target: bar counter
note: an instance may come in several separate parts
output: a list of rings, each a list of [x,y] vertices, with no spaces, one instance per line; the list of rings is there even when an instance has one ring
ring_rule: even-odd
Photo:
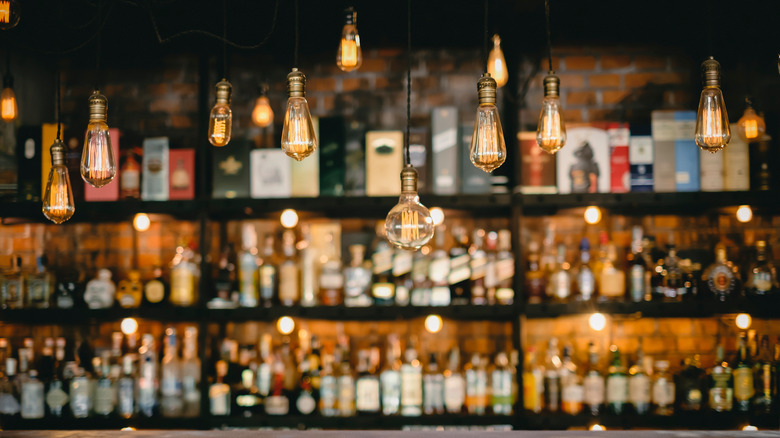
[[[461,438],[488,435],[492,438],[591,438],[604,434],[610,438],[727,438],[732,437],[749,438],[780,437],[780,431],[614,431],[599,432],[585,431],[517,431],[505,432],[465,431],[344,431],[340,430],[326,431],[224,430],[200,431],[176,431],[154,430],[128,432],[99,430],[93,431],[0,431],[2,438],[31,438],[35,437],[52,438],[111,438],[115,437],[154,438],[181,438],[186,437],[207,438],[218,437],[243,438],[279,438],[296,437],[319,438],[401,438],[410,437],[439,438],[446,434],[447,438]]]

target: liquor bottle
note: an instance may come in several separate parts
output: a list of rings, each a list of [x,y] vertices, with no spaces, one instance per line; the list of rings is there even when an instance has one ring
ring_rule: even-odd
[[[158,386],[157,373],[157,354],[153,336],[145,333],[142,338],[141,348],[139,350],[140,355],[137,386],[137,402],[138,410],[142,416],[151,417],[156,413],[157,403],[157,390]]]
[[[667,416],[672,415],[674,411],[675,389],[675,383],[669,371],[669,362],[666,360],[659,360],[655,362],[655,372],[653,377],[652,396],[652,402],[655,407],[654,412],[655,415]]]
[[[452,230],[452,235],[455,241],[455,245],[451,248],[449,253],[450,259],[450,271],[448,276],[448,280],[450,287],[450,301],[452,305],[468,305],[471,300],[470,280],[471,276],[471,258],[469,251],[468,234],[465,227],[461,226],[455,226]]]
[[[514,284],[513,286],[515,263],[514,256],[512,252],[511,235],[510,230],[504,229],[498,231],[498,251],[496,265],[496,277],[497,285],[495,293],[495,301],[489,292],[488,296],[488,304],[510,305],[514,303]]]
[[[599,369],[599,356],[597,346],[591,341],[588,348],[589,356],[588,368],[583,379],[584,394],[583,398],[586,411],[592,415],[596,416],[602,413],[606,397],[605,392],[606,387],[604,377]]]
[[[433,256],[422,254],[422,251],[415,251],[413,257],[411,276],[412,286],[410,296],[410,304],[413,306],[430,306],[432,289],[431,291],[432,282],[429,277],[429,273]],[[435,240],[438,240],[441,233],[437,233],[434,237]],[[447,257],[446,264],[450,263]],[[430,249],[430,245],[426,248]],[[446,259],[446,251],[444,255]]]
[[[27,419],[40,419],[44,417],[45,410],[44,405],[44,384],[38,378],[37,370],[30,370],[28,377],[21,385],[21,400],[20,413],[22,418]]]
[[[755,396],[753,400],[754,412],[759,413],[771,413],[774,407],[775,399],[776,396],[774,387],[777,376],[773,364],[773,360],[772,353],[769,346],[769,339],[767,335],[763,335],[760,342],[758,354],[754,368]]]
[[[728,363],[725,360],[723,344],[718,344],[716,351],[716,357],[714,365],[710,370],[709,406],[711,410],[718,412],[727,412],[732,410],[733,400],[733,391],[734,393],[732,370]]]
[[[422,413],[423,393],[422,382],[422,367],[418,358],[414,343],[410,340],[405,351],[404,360],[400,368],[401,386],[400,409],[400,414],[404,416],[420,416]]]
[[[70,309],[75,306],[79,296],[82,292],[80,287],[82,283],[79,281],[80,273],[75,269],[71,268],[67,268],[58,273],[56,287],[53,293],[53,306],[60,309]],[[2,293],[3,286],[0,286],[0,293]]]
[[[342,304],[343,300],[343,294],[344,280],[340,258],[337,256],[338,252],[336,245],[335,236],[329,233],[326,237],[326,248],[323,255],[326,260],[321,267],[319,278],[319,305],[334,306]]]
[[[264,236],[264,244],[258,269],[259,289],[259,295],[262,306],[267,308],[272,306],[277,296],[278,277],[278,272],[276,264],[276,258],[274,250],[274,240],[272,235],[269,233]]]
[[[165,330],[164,350],[161,365],[160,390],[161,397],[160,404],[161,414],[166,417],[175,417],[180,416],[183,410],[182,397],[182,383],[180,361],[177,354],[178,350],[176,331],[174,328],[170,327]]]
[[[550,412],[558,412],[560,409],[560,394],[561,390],[560,373],[560,369],[562,362],[559,355],[558,342],[557,338],[551,338],[549,341],[545,359],[544,382],[545,409]]]
[[[140,272],[136,270],[132,270],[128,272],[128,278],[120,281],[118,285],[116,299],[120,306],[124,308],[136,308],[141,305],[143,292],[143,286],[140,280]]]
[[[537,350],[532,346],[527,349],[525,366],[523,368],[523,395],[524,409],[534,413],[540,413],[543,408],[544,378],[544,370],[537,362]]]
[[[304,358],[300,363],[301,377],[295,398],[295,406],[299,414],[306,415],[310,415],[316,410],[318,402],[319,384],[319,355],[316,353],[308,352],[308,354],[304,353]],[[314,344],[314,336],[311,343]],[[315,381],[317,386],[315,389]]]
[[[465,403],[467,412],[472,415],[485,415],[488,402],[488,397],[487,372],[485,368],[485,364],[478,353],[474,353],[471,358],[470,362],[465,366],[466,394]]]
[[[338,395],[337,404],[339,416],[347,417],[354,416],[356,412],[356,395],[355,378],[350,365],[350,356],[347,348],[342,348],[342,354],[337,382],[337,391]]]
[[[629,368],[629,402],[633,407],[635,413],[641,415],[648,414],[650,410],[651,396],[651,382],[647,372],[644,366],[645,359],[640,337],[640,342],[637,351],[636,363]]]
[[[647,258],[643,253],[642,240],[643,242],[643,234],[641,226],[634,226],[632,229],[632,237],[631,252],[627,255],[628,284],[628,291],[629,299],[634,302],[649,301],[651,298],[649,287],[650,272],[648,271]]]
[[[333,355],[327,354],[322,357],[323,367],[320,380],[320,391],[319,410],[321,415],[328,417],[336,416],[338,414],[337,405],[338,398],[337,379],[334,370],[334,359]]]
[[[256,230],[252,224],[245,222],[242,226],[242,248],[238,255],[239,300],[240,307],[257,307],[259,302],[258,287],[258,261],[257,238]]]
[[[537,304],[542,302],[545,294],[546,282],[545,274],[541,266],[538,242],[532,241],[529,245],[529,253],[526,266],[525,279],[525,291],[527,291],[528,303],[533,304]]]
[[[778,282],[776,270],[773,264],[768,259],[768,254],[766,242],[762,240],[756,242],[756,259],[750,266],[746,276],[745,289],[746,293],[750,295],[767,295],[778,289]]]
[[[609,350],[612,354],[612,360],[608,370],[608,375],[606,379],[606,401],[609,412],[614,415],[622,415],[626,410],[628,402],[628,376],[621,357],[620,351],[616,345],[612,345]]]
[[[19,414],[21,408],[19,398],[16,382],[16,373],[17,361],[15,358],[6,356],[5,363],[5,374],[0,381],[0,414],[8,416],[14,416]]]
[[[126,419],[131,418],[135,415],[136,411],[135,382],[133,375],[134,370],[133,368],[134,358],[132,354],[128,354],[122,357],[122,375],[117,384],[117,414],[121,417]]]
[[[265,400],[265,413],[268,415],[285,415],[289,413],[289,409],[290,403],[285,390],[285,364],[283,358],[277,355],[274,361],[272,370],[273,378],[271,393]],[[289,355],[289,349],[286,353]]]
[[[182,190],[186,190],[191,184],[190,180],[190,176],[185,167],[183,159],[178,159],[176,163],[176,167],[172,173],[170,181],[171,183],[171,189]]]
[[[256,363],[254,367],[250,366],[242,370],[240,383],[236,386],[234,391],[230,391],[234,394],[234,402],[231,408],[231,413],[247,418],[254,416],[262,412],[262,403],[263,401],[258,392],[257,386],[255,384],[256,380],[255,377]]]
[[[401,385],[401,376],[400,371],[401,367],[400,352],[400,342],[395,335],[390,335],[388,338],[385,367],[380,374],[382,413],[384,415],[397,415],[400,411]]]
[[[413,287],[412,272],[414,264],[414,258],[417,253],[396,248],[394,251],[392,273],[395,290],[395,305],[400,306],[405,306],[409,305],[411,297],[411,292]]]
[[[165,304],[169,298],[169,288],[167,287],[161,266],[155,266],[153,272],[153,279],[149,281],[144,285],[143,292],[143,307],[157,307]]]
[[[444,380],[444,402],[447,412],[453,414],[458,414],[462,413],[465,402],[466,394],[466,386],[464,378],[460,370],[460,349],[456,346],[450,352],[447,369],[443,372]]]
[[[200,413],[200,398],[201,362],[197,353],[197,338],[198,334],[197,327],[186,327],[183,340],[182,359],[180,363],[180,373],[182,388],[182,396],[183,404],[182,417],[197,417]]]
[[[36,270],[27,274],[27,285],[26,306],[32,308],[48,308],[50,304],[50,299],[53,287],[54,280],[52,274],[46,270],[46,255],[36,257]]]
[[[596,294],[595,285],[595,277],[590,266],[590,244],[587,238],[582,238],[580,245],[580,260],[574,269],[577,289],[576,299],[580,301],[589,301],[595,298]]]
[[[200,276],[200,269],[197,262],[198,257],[192,244],[187,244],[184,240],[180,240],[176,253],[171,264],[170,301],[174,306],[192,306],[196,304],[198,300],[198,287]]]
[[[487,265],[488,261],[487,254],[483,248],[486,234],[485,229],[476,229],[473,234],[472,241],[472,245],[469,251],[471,256],[470,265],[471,276],[470,278],[471,304],[476,305],[483,305],[487,304],[487,290],[485,284],[485,278]]]
[[[136,159],[133,149],[124,151],[126,158],[120,172],[120,198],[122,199],[131,198],[136,199],[140,198],[140,180],[141,167]]]
[[[660,299],[675,301],[679,301],[686,292],[684,282],[683,273],[675,244],[671,243],[667,245],[667,256],[663,259],[663,263],[655,268],[659,278],[656,280],[657,286],[656,296]]]
[[[54,356],[55,362],[48,390],[46,394],[46,402],[49,414],[54,417],[62,417],[66,406],[68,402],[68,395],[64,389],[68,387],[62,380],[62,369],[64,364],[66,340],[63,338],[57,338],[55,342],[55,354]]]
[[[372,274],[371,269],[367,267],[364,259],[365,253],[365,246],[357,244],[349,247],[351,258],[349,267],[344,269],[344,304],[348,307],[363,307],[370,306],[373,302],[372,297],[369,295],[372,282]]]
[[[379,305],[393,305],[395,298],[395,287],[392,274],[393,266],[393,249],[383,236],[378,235],[372,256],[373,270],[373,277],[371,287],[371,294],[374,304]]]
[[[565,259],[566,252],[563,244],[558,245],[555,267],[550,276],[547,287],[547,296],[557,301],[566,301],[570,298],[571,292],[571,279],[569,269],[569,265]]]
[[[500,352],[496,355],[495,366],[491,373],[491,401],[492,411],[494,415],[511,415],[513,411],[513,396],[512,391],[513,381],[513,374],[511,370],[508,355],[504,352]]]
[[[738,273],[737,269],[727,258],[725,244],[719,243],[715,248],[716,260],[703,272],[703,280],[706,290],[713,295],[720,301],[724,301],[736,294],[738,285]]]
[[[702,409],[704,394],[707,388],[704,371],[701,369],[699,355],[697,354],[684,360],[684,367],[677,376],[675,385],[677,392],[676,396],[677,402],[677,408],[681,411],[697,411]]]
[[[93,361],[93,367],[96,371],[97,376],[94,390],[93,391],[93,410],[96,415],[103,417],[109,417],[114,411],[115,405],[114,382],[111,380],[109,358],[108,354],[105,354],[101,357],[95,357]]]
[[[602,248],[604,252],[604,256],[600,262],[600,271],[598,275],[598,293],[602,299],[611,300],[623,300],[625,296],[625,272],[620,269],[616,264],[618,259],[616,246],[608,240],[607,232],[602,232],[600,236]]]
[[[434,249],[431,254],[428,272],[428,280],[430,283],[430,293],[427,300],[420,300],[418,305],[425,306],[447,306],[451,304],[451,294],[448,280],[450,276],[451,261],[449,256],[444,248],[446,236],[443,230],[434,235],[435,242]]]
[[[563,361],[559,370],[560,374],[561,396],[561,411],[571,415],[577,415],[582,411],[584,399],[584,388],[579,375],[576,364],[572,360],[572,346],[565,346],[563,350]]]
[[[279,300],[282,306],[292,306],[297,304],[300,300],[300,279],[299,266],[296,259],[295,246],[295,232],[291,230],[287,230],[283,233],[282,240],[282,252],[284,259],[279,266],[279,293],[278,291]]]
[[[107,269],[100,269],[96,278],[89,281],[86,286],[84,294],[84,300],[90,309],[100,309],[109,308],[114,305],[114,301],[116,288],[114,283],[111,280],[111,271]]]
[[[229,416],[231,411],[231,395],[230,386],[224,383],[223,380],[227,372],[227,362],[221,360],[216,363],[216,381],[210,386],[209,391],[210,413],[214,416]]]
[[[444,377],[439,369],[435,353],[430,353],[428,364],[423,376],[423,411],[425,415],[444,414]]]
[[[749,412],[752,399],[755,393],[752,365],[750,359],[747,346],[747,338],[745,333],[740,333],[738,341],[738,346],[736,366],[733,372],[734,380],[734,410],[738,412]]]
[[[91,398],[92,394],[88,377],[85,374],[85,370],[79,366],[74,372],[74,376],[70,382],[70,403],[71,413],[74,418],[85,418],[89,416],[90,411],[90,407],[92,403]]]
[[[301,233],[302,237],[299,248],[300,254],[300,305],[304,307],[312,307],[317,305],[317,280],[316,271],[317,267],[315,258],[317,257],[315,249],[311,247],[311,234],[309,226],[306,224],[301,225]]]
[[[358,413],[370,415],[379,413],[381,408],[380,395],[380,382],[371,363],[371,354],[370,350],[358,350],[358,358],[357,379],[355,385],[355,405]]]

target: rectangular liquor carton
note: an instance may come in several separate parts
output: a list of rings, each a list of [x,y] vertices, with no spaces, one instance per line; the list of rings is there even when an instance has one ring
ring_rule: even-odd
[[[653,173],[654,175],[654,192],[676,192],[675,143],[675,130],[674,111],[657,110],[652,112],[652,133],[654,153]]]
[[[653,170],[654,166],[653,139],[651,136],[631,136],[629,147],[629,158],[631,177],[631,192],[652,192],[654,187],[654,179]]]
[[[610,172],[609,139],[606,129],[602,128],[603,124],[583,125],[577,125],[567,130],[567,144],[556,153],[557,183],[559,193],[608,193],[611,185]]]
[[[188,149],[170,149],[169,154],[169,200],[192,200],[195,196],[195,150],[190,148]]]
[[[234,139],[228,146],[212,148],[213,177],[212,198],[249,198],[250,170],[249,152],[251,147],[250,142]]]
[[[272,149],[255,149],[250,152],[251,172],[251,198],[285,198],[290,197],[292,188],[290,158],[279,148]]]
[[[629,153],[630,131],[627,123],[610,123],[608,130],[608,134],[610,150],[610,178],[611,184],[610,191],[613,193],[624,193],[630,191],[630,174]]]
[[[142,191],[141,196],[143,200],[148,200],[163,201],[168,200],[168,194],[169,146],[169,139],[166,137],[157,137],[144,139],[143,146],[142,171]]]
[[[366,195],[371,196],[399,196],[401,189],[400,174],[403,167],[403,149],[404,135],[402,131],[369,131],[366,135]]]
[[[432,110],[432,171],[433,193],[438,194],[456,194],[460,186],[459,181],[459,156],[461,152],[458,147],[459,142],[458,131],[458,111],[456,107],[439,107]]]
[[[517,134],[521,159],[520,170],[520,191],[524,194],[552,194],[557,193],[556,178],[556,154],[549,154],[543,151],[538,145],[536,139],[536,133],[531,131],[524,131]]]
[[[297,161],[292,158],[289,159],[291,170],[291,197],[318,197],[320,194],[320,178],[319,174],[320,170],[320,146],[312,154],[301,161]],[[319,118],[313,117],[312,119],[315,135],[319,141]]]
[[[341,117],[328,117],[319,119],[319,136],[320,158],[319,164],[320,196],[344,196],[345,188],[345,174],[346,170],[345,151],[345,120]]]
[[[700,191],[700,170],[699,149],[694,140],[695,127],[696,121],[696,112],[692,111],[676,111],[674,116],[675,118],[675,173],[676,191],[687,192],[696,191]]]

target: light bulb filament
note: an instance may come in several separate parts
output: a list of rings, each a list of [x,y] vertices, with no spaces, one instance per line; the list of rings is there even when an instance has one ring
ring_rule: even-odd
[[[745,136],[748,139],[754,139],[758,137],[758,125],[756,121],[751,119],[752,120],[746,120],[744,124]]]
[[[357,64],[357,45],[355,41],[350,39],[342,38],[341,43],[341,62],[344,67],[355,67]]]
[[[0,110],[0,115],[5,122],[10,122],[16,119],[17,115],[17,103],[15,95],[13,91],[9,86],[2,91],[2,96],[0,96],[1,105]]]
[[[0,22],[5,23],[10,23],[10,1],[0,1]]]
[[[224,140],[226,132],[226,123],[224,119],[217,119],[214,123],[213,137],[220,142]]]
[[[402,212],[401,225],[401,229],[402,239],[409,240],[415,240],[419,239],[419,226],[418,217],[417,213],[412,211],[407,210]]]

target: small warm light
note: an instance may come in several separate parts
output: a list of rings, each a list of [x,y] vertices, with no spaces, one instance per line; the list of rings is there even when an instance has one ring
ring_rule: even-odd
[[[590,206],[585,209],[584,215],[585,222],[591,225],[594,225],[599,223],[601,219],[602,215],[600,208],[594,206]]]
[[[748,205],[742,205],[737,208],[736,215],[738,221],[744,223],[751,222],[753,215],[751,207]]]
[[[438,207],[432,207],[429,211],[435,226],[441,225],[443,223],[444,219],[444,213],[442,209]]]
[[[742,431],[758,431],[758,428],[755,426],[751,425],[747,425],[742,428]]]
[[[591,426],[589,430],[592,431],[605,431],[607,430],[605,426],[599,424],[595,424]]]
[[[137,332],[138,328],[138,322],[133,318],[124,318],[121,322],[120,326],[122,333],[128,336]]]
[[[494,35],[492,39],[493,43],[493,47],[489,53],[487,69],[488,73],[495,79],[498,88],[502,87],[508,82],[508,74],[506,62],[503,52],[500,45],[501,41],[499,35]]]
[[[288,335],[293,332],[295,327],[295,323],[292,318],[287,316],[283,316],[278,319],[277,324],[277,328],[280,333],[284,335]]]
[[[748,143],[756,141],[763,137],[766,130],[766,126],[764,118],[757,114],[753,108],[750,98],[746,98],[746,107],[743,115],[737,123],[738,132],[743,139]]]
[[[282,213],[280,217],[280,221],[283,227],[288,228],[294,228],[298,223],[299,218],[297,212],[293,209],[285,209]]]
[[[735,321],[736,325],[739,329],[745,330],[749,328],[751,326],[752,322],[752,318],[749,314],[743,313],[739,313],[741,314],[738,314]]]
[[[130,431],[136,431],[136,429],[132,427],[125,427],[119,430],[125,432]]]
[[[442,329],[443,323],[442,318],[438,315],[432,314],[427,316],[424,323],[426,330],[430,333],[438,333]]]
[[[255,125],[259,127],[267,127],[273,122],[274,114],[267,96],[261,96],[256,100],[256,104],[253,110],[252,115],[252,120]]]
[[[595,313],[590,316],[589,321],[589,327],[595,331],[600,331],[604,329],[606,325],[606,317],[601,313]]]
[[[135,215],[133,221],[133,225],[136,231],[142,232],[147,231],[150,227],[151,222],[149,216],[145,213],[139,213]]]

